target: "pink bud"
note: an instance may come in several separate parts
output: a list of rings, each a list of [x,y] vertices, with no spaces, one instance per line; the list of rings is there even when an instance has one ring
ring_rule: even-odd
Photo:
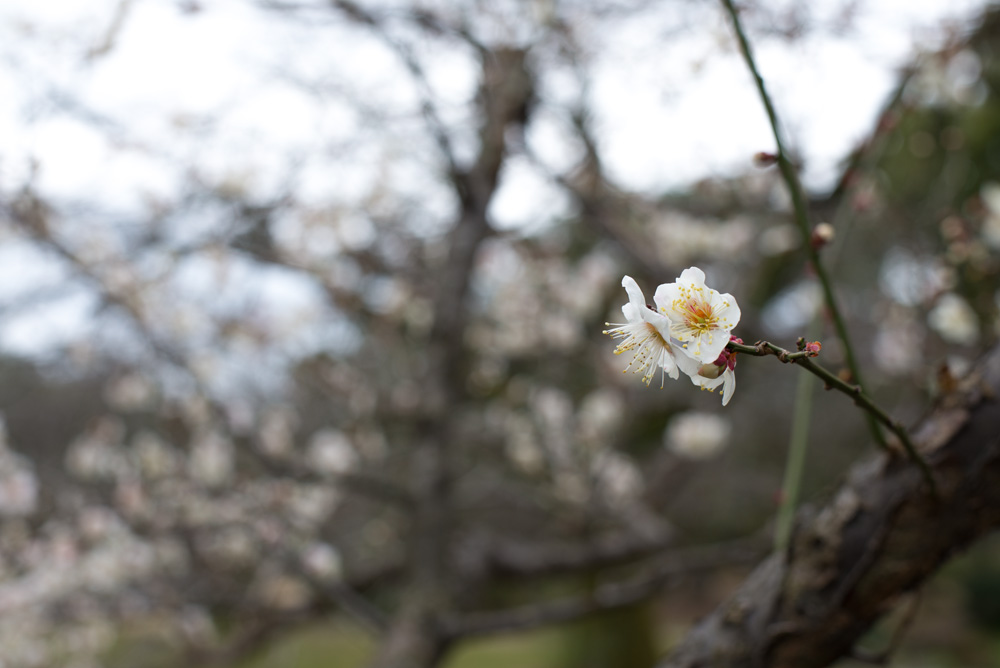
[[[755,166],[763,168],[775,164],[778,160],[778,154],[767,152],[758,152],[753,157],[753,161]]]

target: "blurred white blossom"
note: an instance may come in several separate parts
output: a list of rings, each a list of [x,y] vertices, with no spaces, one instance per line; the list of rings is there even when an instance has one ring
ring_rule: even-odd
[[[986,215],[983,222],[982,233],[983,241],[993,249],[1000,249],[1000,184],[993,182],[988,182],[981,187],[980,196],[986,209]]]
[[[338,580],[342,577],[343,571],[342,559],[339,551],[330,544],[323,542],[317,542],[308,546],[302,554],[302,563],[307,572],[314,577],[324,580]]]
[[[592,472],[597,488],[605,499],[615,504],[626,505],[641,495],[644,489],[644,482],[641,472],[633,460],[623,453],[609,449],[599,452],[592,461]]]
[[[155,389],[150,380],[138,373],[127,373],[111,380],[105,388],[104,398],[112,408],[124,412],[134,412],[148,409],[152,404],[155,397]]]
[[[727,419],[711,413],[689,412],[674,417],[668,425],[664,435],[664,441],[669,450],[681,458],[695,460],[706,460],[717,456],[727,444],[732,426]]]
[[[979,340],[979,321],[975,312],[964,298],[954,293],[946,293],[940,297],[928,315],[928,321],[930,326],[941,338],[950,343],[961,345],[973,345]]]
[[[357,460],[357,453],[352,443],[343,432],[335,429],[327,428],[316,432],[310,440],[306,453],[308,465],[317,472],[333,474],[345,472],[353,468]]]
[[[0,414],[0,516],[13,517],[25,516],[34,513],[38,505],[39,483],[31,460],[11,450],[9,446],[5,419]]]
[[[609,388],[600,388],[587,394],[580,404],[578,423],[579,437],[581,441],[594,447],[604,445],[620,425],[625,413],[624,400],[618,392]]]
[[[522,415],[512,414],[503,421],[503,426],[505,433],[504,452],[512,464],[523,473],[530,475],[538,474],[543,470],[545,463],[545,457],[539,444],[535,429],[531,420]]]
[[[890,309],[880,324],[873,346],[876,364],[882,369],[892,374],[902,374],[916,370],[923,361],[922,343],[924,330],[919,324],[911,311],[897,306]]]
[[[189,461],[189,474],[196,480],[208,487],[215,487],[228,483],[234,475],[235,463],[235,450],[232,442],[217,431],[212,430],[204,432],[196,437],[191,446]]]
[[[156,479],[175,474],[181,469],[182,461],[181,453],[154,432],[147,430],[141,430],[132,438],[132,454],[136,467],[141,475],[150,479]]]
[[[39,488],[38,480],[32,468],[25,462],[18,462],[10,461],[0,463],[0,506],[0,515],[7,516],[17,516],[30,515],[36,510],[38,502]]]
[[[126,474],[129,468],[126,453],[122,445],[125,430],[123,424],[115,418],[103,417],[84,433],[75,439],[68,447],[66,457],[67,468],[73,474],[85,480],[114,480]]]
[[[339,500],[339,494],[328,486],[300,484],[293,487],[287,503],[290,521],[303,528],[309,529],[314,528],[328,517],[334,510]]]
[[[265,412],[261,419],[258,431],[258,435],[261,451],[269,456],[278,458],[286,456],[292,452],[294,445],[294,431],[296,420],[294,413],[289,409],[274,408]]]

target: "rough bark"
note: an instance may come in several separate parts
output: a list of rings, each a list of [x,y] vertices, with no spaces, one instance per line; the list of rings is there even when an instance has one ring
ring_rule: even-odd
[[[787,554],[775,554],[760,564],[731,599],[699,623],[672,654],[660,664],[661,668],[730,667],[804,668],[827,665],[851,652],[859,638],[905,594],[919,587],[956,552],[1000,524],[1000,401],[1000,346],[983,359],[972,376],[942,400],[914,432],[914,442],[931,465],[940,492],[936,498],[921,477],[918,468],[901,455],[877,455],[855,465],[831,501],[818,511],[800,511],[795,537]]]

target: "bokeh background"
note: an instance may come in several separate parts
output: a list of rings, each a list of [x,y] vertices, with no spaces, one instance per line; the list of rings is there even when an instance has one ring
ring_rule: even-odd
[[[647,294],[694,264],[742,306],[738,336],[792,346],[799,335],[823,341],[822,362],[837,371],[843,363],[776,171],[753,158],[775,144],[721,7],[713,3],[579,0],[485,1],[50,0],[3,3],[0,18],[0,664],[13,667],[364,666],[380,651],[380,629],[416,605],[444,605],[463,635],[448,654],[422,666],[650,667],[769,550],[799,374],[773,359],[740,358],[736,395],[728,406],[684,380],[643,386],[601,331],[621,319],[622,275],[634,275]],[[833,239],[823,247],[870,392],[892,415],[912,425],[1000,332],[1000,14],[986,2],[825,2],[743,2],[743,16],[810,197],[813,221],[832,225]],[[899,652],[907,666],[984,666],[1000,664],[1000,545],[989,539],[959,559],[898,614],[914,616]],[[849,402],[815,384],[804,501],[821,501],[854,459],[872,450],[864,419]],[[603,586],[623,595],[614,606],[590,605]],[[895,618],[869,639],[876,648],[889,642]]]

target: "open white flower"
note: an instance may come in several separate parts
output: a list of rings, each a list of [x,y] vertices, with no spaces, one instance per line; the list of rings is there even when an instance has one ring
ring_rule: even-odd
[[[658,309],[670,322],[669,335],[680,342],[683,353],[700,362],[710,364],[716,361],[730,339],[730,332],[739,322],[741,313],[734,297],[729,294],[721,294],[705,285],[705,273],[696,266],[683,271],[675,283],[659,285],[653,298]]]
[[[622,311],[627,323],[605,323],[615,328],[603,331],[616,339],[624,339],[614,351],[616,355],[628,351],[635,350],[634,357],[624,371],[634,367],[634,373],[643,372],[642,380],[649,385],[657,369],[674,379],[679,378],[679,372],[670,341],[670,322],[667,317],[647,307],[643,294],[635,280],[626,275],[621,282],[629,297],[629,303],[623,305]]]

